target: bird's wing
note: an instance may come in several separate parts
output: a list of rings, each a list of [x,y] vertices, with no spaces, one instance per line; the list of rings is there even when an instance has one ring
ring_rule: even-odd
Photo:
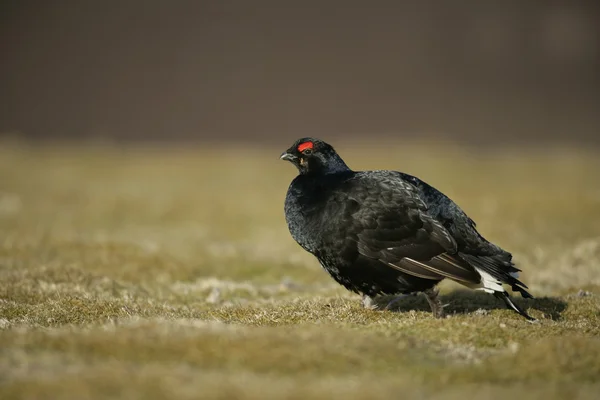
[[[472,267],[458,256],[456,242],[442,224],[429,215],[426,206],[415,187],[401,179],[381,173],[374,175],[358,176],[344,191],[343,206],[345,212],[343,224],[346,228],[346,236],[355,243],[358,253],[366,257],[379,260],[383,264],[407,274],[426,279],[440,280],[446,277],[464,283],[479,283],[481,277]]]
[[[420,179],[404,173],[396,172],[397,176],[410,183],[416,187],[421,197],[428,207],[428,213],[437,220],[441,222],[450,233],[457,243],[458,251],[458,258],[466,262],[481,273],[488,274],[491,278],[510,285],[514,291],[518,291],[525,297],[532,297],[525,284],[518,279],[520,269],[516,268],[512,260],[512,254],[488,241],[477,231],[475,222],[456,204],[444,194]]]

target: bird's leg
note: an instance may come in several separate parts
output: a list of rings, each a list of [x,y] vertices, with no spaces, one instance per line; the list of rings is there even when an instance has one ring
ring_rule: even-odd
[[[438,296],[440,291],[435,287],[427,290],[423,292],[425,295],[428,302],[430,306],[434,317],[437,318],[444,318],[444,313],[443,306]]]
[[[364,308],[369,309],[377,309],[378,307],[373,298],[365,294],[363,294],[362,299],[362,304]]]

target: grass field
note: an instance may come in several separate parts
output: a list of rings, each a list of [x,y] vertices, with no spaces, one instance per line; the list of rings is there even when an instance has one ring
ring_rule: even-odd
[[[412,173],[445,191],[469,213],[485,236],[512,252],[536,300],[518,300],[539,322],[531,325],[490,296],[445,283],[442,288],[450,317],[434,321],[423,297],[406,298],[392,311],[362,310],[358,297],[337,286],[311,257],[291,240],[283,218],[283,198],[296,170],[277,159],[287,142],[279,148],[236,148],[191,146],[176,148],[120,148],[103,145],[34,147],[7,141],[0,143],[0,398],[147,399],[199,398],[248,399],[295,398],[390,399],[468,398],[597,399],[600,388],[600,156],[592,151],[507,149],[494,152],[437,145],[434,149],[418,144],[380,148],[348,146],[337,149],[354,169],[397,169]]]

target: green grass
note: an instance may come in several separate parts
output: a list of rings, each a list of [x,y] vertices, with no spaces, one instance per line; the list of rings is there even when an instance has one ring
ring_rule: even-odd
[[[474,218],[484,236],[511,251],[536,299],[517,301],[540,321],[532,325],[506,309],[494,298],[447,282],[442,287],[449,318],[433,320],[422,296],[405,298],[394,311],[369,311],[360,307],[359,298],[336,285],[290,237],[283,218],[283,197],[295,170],[276,158],[282,149],[206,147],[169,148],[54,145],[41,148],[8,141],[0,142],[0,398],[116,398],[139,399],[206,398],[240,399],[295,398],[351,399],[505,397],[595,399],[600,391],[600,159],[594,151],[510,149],[491,151],[414,144],[375,148],[352,146],[338,148],[349,164],[357,169],[398,169],[415,174],[446,192]]]

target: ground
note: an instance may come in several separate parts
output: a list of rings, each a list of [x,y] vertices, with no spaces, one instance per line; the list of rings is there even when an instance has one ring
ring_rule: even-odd
[[[291,240],[283,218],[283,198],[296,170],[277,158],[289,143],[272,146],[174,146],[121,147],[106,144],[31,146],[18,141],[0,141],[0,398],[154,399],[221,398],[225,399],[314,398],[372,399],[455,398],[504,399],[508,397],[595,399],[600,389],[600,158],[594,151],[558,148],[463,148],[438,143],[337,146],[349,165],[357,169],[396,169],[417,175],[450,195],[477,222],[482,234],[512,252],[536,300],[516,300],[540,321],[533,325],[507,309],[495,298],[447,283],[441,287],[449,318],[433,320],[423,296],[409,297],[387,312],[361,309],[359,297],[336,285],[310,256]]]

